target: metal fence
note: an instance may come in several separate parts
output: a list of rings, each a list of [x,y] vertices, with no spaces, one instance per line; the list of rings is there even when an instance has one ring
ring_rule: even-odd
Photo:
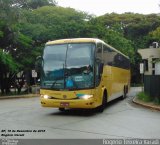
[[[150,96],[156,98],[160,98],[160,75],[145,75],[144,78],[144,92]]]

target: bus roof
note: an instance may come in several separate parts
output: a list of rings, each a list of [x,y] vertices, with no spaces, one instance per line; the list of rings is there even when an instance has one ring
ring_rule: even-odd
[[[45,44],[48,45],[56,44],[69,43],[78,43],[87,42],[85,43],[89,42],[93,42],[91,43],[95,42],[93,43],[100,42],[104,42],[102,40],[95,38],[75,38],[71,39],[62,39],[53,41],[49,41]]]
[[[108,44],[101,40],[97,38],[72,38],[70,39],[62,39],[51,41],[49,41],[45,44],[48,45],[60,44],[69,43],[87,43],[91,42],[92,43],[96,43],[100,42],[109,47],[115,51],[119,53],[129,59],[130,58],[118,50]]]

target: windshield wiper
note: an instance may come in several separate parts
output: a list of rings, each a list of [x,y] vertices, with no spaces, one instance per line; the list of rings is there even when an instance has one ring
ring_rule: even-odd
[[[51,88],[53,88],[55,84],[56,84],[59,79],[55,80],[52,84]]]

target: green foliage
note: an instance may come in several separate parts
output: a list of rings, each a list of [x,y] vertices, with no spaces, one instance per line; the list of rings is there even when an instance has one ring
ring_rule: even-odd
[[[25,34],[19,33],[18,37],[17,38],[17,42],[19,46],[19,47],[28,48],[26,47],[31,47],[32,39],[30,37],[23,35]]]
[[[145,102],[151,102],[153,99],[148,95],[143,92],[139,92],[141,93],[137,94],[138,98],[139,99]]]
[[[1,39],[4,35],[4,34],[1,30],[0,32],[0,37]]]
[[[133,64],[135,63],[134,56],[135,54],[133,46],[131,41],[126,39],[127,38],[122,37],[120,33],[117,32],[112,30],[107,30],[109,31],[106,31],[105,39],[107,43],[111,45],[126,55],[130,57],[130,59]]]
[[[40,41],[44,39],[46,40],[45,37],[47,37],[46,34],[47,28],[43,25],[39,23],[37,24],[25,23],[21,23],[20,28],[19,26],[21,33],[22,33],[27,36],[34,40]]]
[[[136,49],[148,47],[150,42],[151,41],[152,41],[148,34],[152,31],[154,31],[159,25],[160,27],[160,18],[159,16],[155,14],[145,15],[140,14],[128,13],[120,14],[112,13],[110,14],[106,14],[97,18],[100,23],[104,26],[110,29],[115,30],[119,32],[126,38],[132,41]]]
[[[17,62],[16,64],[15,60],[13,60],[12,56],[10,54],[4,53],[0,48],[0,66],[5,65],[7,69],[11,70],[12,71],[16,71],[18,67]],[[3,69],[5,69],[4,67]]]
[[[157,27],[155,30],[150,32],[149,34],[152,39],[156,41],[160,42],[160,27]]]
[[[30,37],[36,42],[40,44],[44,43],[49,40],[61,39],[65,38],[82,37],[82,32],[86,24],[85,20],[89,18],[87,14],[82,12],[78,12],[75,10],[71,8],[55,7],[49,6],[45,6],[32,11],[23,11],[23,14],[26,19],[26,21],[22,23],[20,23],[20,31],[24,34]]]
[[[43,6],[50,5],[55,6],[56,4],[57,3],[53,0],[27,0],[25,4],[26,5],[21,6],[24,8],[27,8],[36,9]]]
[[[0,3],[0,9],[1,7],[0,12],[0,20],[4,22],[9,26],[17,22],[18,19],[20,15],[19,10],[17,6],[14,4],[18,2],[18,0],[1,0]]]
[[[78,12],[74,9],[70,8],[56,7],[48,6],[44,6],[30,12],[31,13],[26,13],[26,18],[28,22],[33,23],[40,23],[46,26],[51,26],[59,24],[63,22],[63,23],[73,21],[80,22],[80,24],[82,20],[86,18],[86,14],[82,12]]]
[[[157,105],[160,105],[160,98],[158,97],[153,98],[145,93],[143,92],[141,92],[137,94],[138,99],[143,101],[146,102],[151,102]]]

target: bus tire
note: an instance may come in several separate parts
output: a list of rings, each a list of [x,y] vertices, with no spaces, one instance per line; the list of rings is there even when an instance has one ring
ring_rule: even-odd
[[[63,111],[61,112],[65,111],[65,108],[59,108],[59,111]]]
[[[104,110],[106,106],[107,100],[106,102],[107,99],[105,93],[103,93],[103,97],[102,104],[97,108],[98,110],[98,112],[102,113]]]
[[[123,95],[121,96],[121,100],[124,100],[126,97],[128,92],[127,87],[128,89],[128,86],[124,86]]]
[[[128,93],[128,86],[126,86],[126,96]]]

